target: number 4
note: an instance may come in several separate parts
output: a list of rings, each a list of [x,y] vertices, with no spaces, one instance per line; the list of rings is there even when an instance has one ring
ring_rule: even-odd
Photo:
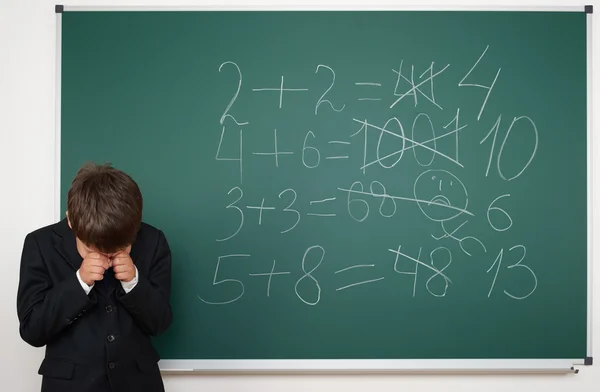
[[[485,86],[480,84],[468,83],[464,83],[465,81],[470,75],[476,67],[486,53],[489,47],[489,44],[481,55],[477,61],[465,76],[464,76],[457,86],[462,87],[476,87],[486,89],[488,90],[478,115],[477,120],[479,121],[485,107],[488,99],[501,71],[500,67],[493,81],[490,86]]]
[[[217,151],[215,158],[216,160],[227,161],[239,161],[240,179],[240,183],[242,183],[243,176],[242,173],[243,164],[242,159],[242,146],[243,142],[242,137],[242,129],[240,129],[239,134],[239,158],[223,158],[219,156],[221,149],[225,132],[225,126],[223,126]]]

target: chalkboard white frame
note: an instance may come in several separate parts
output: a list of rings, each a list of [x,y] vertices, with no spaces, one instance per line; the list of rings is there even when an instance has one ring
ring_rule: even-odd
[[[430,359],[332,360],[161,360],[159,363],[161,371],[170,373],[191,372],[219,373],[224,372],[230,373],[265,372],[269,373],[292,372],[326,373],[339,372],[429,372],[442,373],[446,372],[459,373],[470,372],[551,373],[578,373],[576,366],[592,365],[593,297],[593,262],[594,258],[593,235],[593,186],[592,181],[593,159],[593,87],[592,72],[593,44],[592,13],[587,12],[588,6],[550,6],[546,7],[526,6],[517,7],[511,6],[388,6],[371,5],[367,7],[347,6],[256,6],[122,6],[67,6],[57,5],[55,9],[56,15],[55,120],[55,154],[54,193],[55,220],[61,219],[60,212],[61,197],[60,193],[61,153],[61,66],[62,12],[67,11],[265,11],[335,10],[371,11],[509,11],[586,12],[587,110],[587,271],[587,347],[586,358],[568,359]]]

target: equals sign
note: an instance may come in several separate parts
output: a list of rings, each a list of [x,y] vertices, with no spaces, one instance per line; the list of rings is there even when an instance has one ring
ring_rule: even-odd
[[[334,213],[313,213],[309,212],[306,214],[310,216],[325,217],[334,217],[337,215]],[[328,202],[334,201],[337,199],[334,197],[332,198],[328,198],[320,200],[310,201],[310,205],[327,203]]]
[[[355,85],[358,86],[364,86],[381,87],[381,83],[371,82],[356,82]],[[380,98],[362,97],[363,98],[358,98],[359,101],[378,101],[382,100]]]
[[[330,160],[339,159],[347,159],[350,157],[346,155],[340,155],[338,156],[329,156],[325,158],[328,159],[332,159]],[[333,140],[335,141],[331,141],[327,142],[330,144],[341,145],[349,145],[350,143],[351,142],[341,141],[337,141]]]

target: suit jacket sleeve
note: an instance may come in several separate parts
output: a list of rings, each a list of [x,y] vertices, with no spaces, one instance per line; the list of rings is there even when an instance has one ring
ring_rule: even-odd
[[[132,315],[138,324],[144,331],[150,335],[155,336],[164,332],[170,326],[172,319],[172,313],[170,304],[171,286],[171,252],[163,232],[159,230],[157,245],[153,255],[149,272],[146,277],[143,273],[138,275],[138,281],[136,285],[129,293],[121,292],[118,298],[125,306]]]
[[[31,345],[37,347],[44,346],[54,337],[68,327],[87,310],[94,306],[98,302],[94,293],[86,294],[79,282],[75,271],[58,283],[53,282],[49,274],[37,241],[33,233],[25,237],[20,268],[20,278],[17,295],[17,310],[19,321],[19,331],[22,339]]]

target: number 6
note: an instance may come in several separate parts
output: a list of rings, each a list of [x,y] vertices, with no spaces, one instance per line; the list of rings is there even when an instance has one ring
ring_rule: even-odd
[[[508,213],[504,210],[498,207],[493,207],[491,206],[497,201],[502,198],[506,197],[510,197],[510,194],[506,194],[498,197],[494,200],[492,202],[488,208],[487,213],[487,218],[489,223],[493,229],[499,232],[505,231],[509,229],[511,227],[513,223],[512,219]],[[495,210],[495,211],[498,211],[506,216],[510,222],[509,223],[507,227],[503,228],[499,228],[494,225],[491,221],[490,216],[490,212]]]
[[[320,154],[319,150],[315,147],[310,146],[306,146],[306,143],[309,135],[312,135],[313,139],[315,136],[313,132],[309,131],[305,137],[302,152],[302,161],[305,167],[310,168],[315,168],[319,165],[320,161]],[[316,164],[311,166],[306,163],[305,155],[306,151],[306,150],[311,150],[316,152],[317,156],[317,160]]]

